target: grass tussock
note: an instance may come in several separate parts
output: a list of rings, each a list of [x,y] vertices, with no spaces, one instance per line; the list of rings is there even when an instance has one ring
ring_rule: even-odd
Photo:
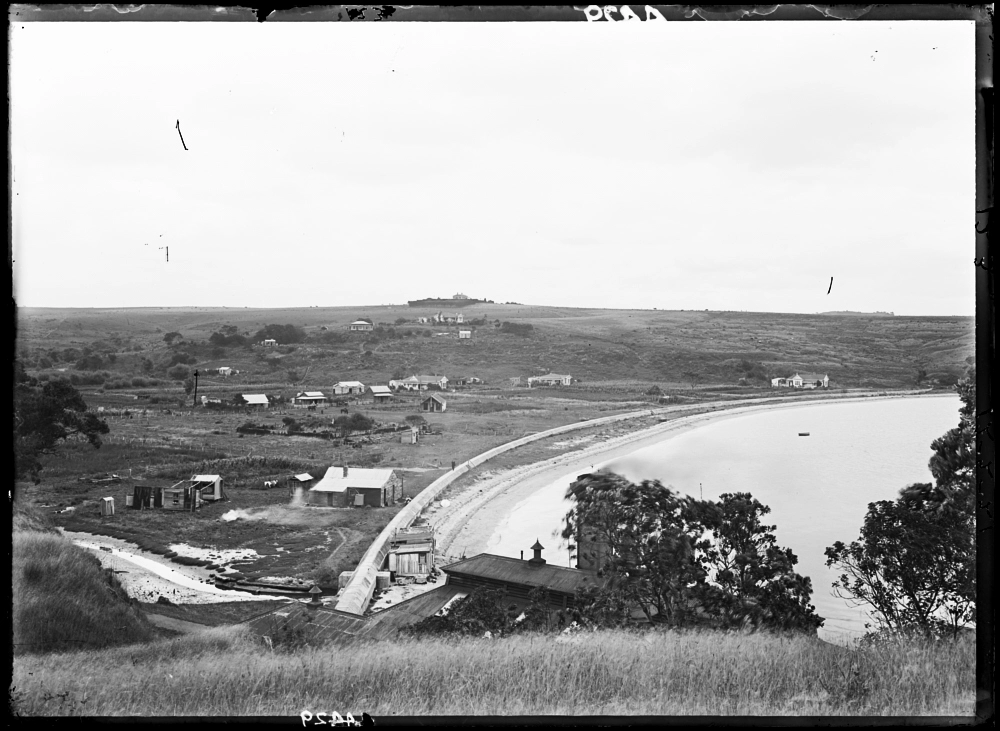
[[[101,715],[292,715],[305,709],[382,715],[457,714],[484,715],[588,714],[605,715],[971,715],[974,710],[974,642],[932,643],[908,642],[864,650],[846,650],[811,638],[756,634],[609,631],[574,635],[526,635],[502,639],[413,639],[291,652],[268,648],[236,626],[174,640],[84,654],[15,658],[13,681],[15,708],[25,716],[56,712]],[[149,693],[149,679],[156,679],[157,693]]]
[[[152,640],[156,633],[132,602],[114,575],[102,570],[99,560],[60,535],[32,530],[15,530],[13,534],[12,576],[13,637],[14,654],[85,650]],[[22,514],[21,523],[30,522],[29,514]]]

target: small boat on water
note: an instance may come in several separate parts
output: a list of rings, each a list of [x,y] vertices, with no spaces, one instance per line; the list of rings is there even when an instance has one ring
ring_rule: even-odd
[[[799,432],[798,435],[801,436],[810,436],[810,433],[808,432]]]

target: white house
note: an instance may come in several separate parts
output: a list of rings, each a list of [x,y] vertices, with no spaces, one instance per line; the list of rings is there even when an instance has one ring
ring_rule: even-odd
[[[266,339],[262,341],[262,345],[265,347],[273,347],[277,346],[277,341],[274,339]]]
[[[220,376],[227,377],[233,374],[233,369],[230,367],[221,367],[217,370]]]
[[[807,389],[822,388],[829,388],[829,378],[827,374],[822,375],[816,374],[803,374],[795,373],[792,377],[786,378],[776,378],[772,379],[772,387],[786,387]]]
[[[459,330],[459,339],[472,339],[472,331],[468,330]]]
[[[443,376],[414,375],[404,379],[394,380],[390,380],[389,387],[395,390],[409,390],[413,391],[426,390],[432,388],[436,388],[442,390],[446,390],[448,385],[448,379]]]
[[[348,327],[349,331],[356,332],[370,332],[374,330],[374,326],[371,322],[364,320],[358,320],[351,323]]]
[[[365,389],[365,385],[358,381],[343,381],[333,385],[333,390],[336,395],[360,395],[364,393]]]
[[[321,391],[314,391],[312,392],[301,392],[291,399],[293,407],[325,406],[328,402],[327,398]]]
[[[569,386],[572,382],[572,376],[551,373],[541,376],[528,377],[528,387],[536,385],[555,386]]]
[[[243,394],[242,397],[244,405],[261,407],[265,408],[269,408],[269,402],[267,396],[263,394]]]

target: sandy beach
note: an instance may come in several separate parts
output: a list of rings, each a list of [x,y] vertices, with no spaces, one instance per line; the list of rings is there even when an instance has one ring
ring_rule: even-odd
[[[901,394],[890,396],[861,396],[856,398],[816,400],[761,404],[732,408],[689,416],[681,416],[646,429],[624,434],[554,458],[508,470],[481,473],[475,483],[459,494],[449,496],[449,505],[443,506],[437,503],[425,512],[425,518],[436,529],[438,561],[442,564],[488,551],[491,537],[507,524],[515,507],[536,491],[569,474],[584,474],[601,464],[706,425],[750,413],[815,405],[823,403],[839,403],[911,396],[915,394]]]

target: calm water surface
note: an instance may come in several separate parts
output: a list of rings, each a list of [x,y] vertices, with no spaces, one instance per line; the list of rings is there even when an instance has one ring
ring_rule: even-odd
[[[928,466],[931,442],[958,424],[959,397],[939,396],[800,406],[726,418],[594,467],[607,467],[633,480],[656,479],[688,494],[714,500],[725,492],[748,492],[772,510],[764,521],[776,526],[777,544],[791,548],[798,558],[797,572],[811,578],[815,610],[827,620],[819,636],[832,641],[846,642],[864,632],[865,613],[831,594],[835,572],[825,566],[824,549],[838,540],[848,542],[857,538],[869,502],[894,498],[902,486],[932,480]],[[518,558],[538,537],[546,548],[543,555],[551,564],[570,565],[567,543],[557,536],[570,505],[563,497],[576,472],[547,486],[513,508],[509,521],[492,536],[486,551]]]

